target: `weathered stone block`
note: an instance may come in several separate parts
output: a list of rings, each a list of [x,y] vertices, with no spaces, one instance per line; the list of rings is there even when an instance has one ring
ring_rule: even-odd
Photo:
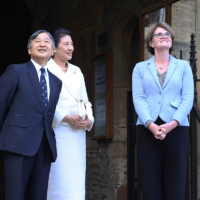
[[[110,200],[115,200],[115,191],[113,186],[109,186],[107,189],[107,199]]]
[[[90,154],[86,154],[86,157],[89,158],[92,156]]]
[[[91,171],[89,172],[92,174],[99,174],[100,171],[98,167],[93,167]]]
[[[87,153],[99,152],[98,151],[97,149],[87,149],[87,151],[86,149]]]
[[[101,180],[101,176],[99,175],[92,175],[92,179],[100,181]]]
[[[91,157],[94,158],[96,158],[98,154],[96,153],[92,153]]]
[[[128,199],[127,192],[127,186],[121,186],[121,187],[117,189],[116,198],[116,200],[127,200]]]
[[[98,150],[99,153],[101,154],[105,154],[107,149],[106,147],[100,147]]]
[[[116,127],[126,127],[127,125],[127,90],[129,89],[125,88],[113,88],[113,126]]]
[[[93,186],[98,186],[99,185],[99,181],[95,180],[93,180],[91,181]]]
[[[104,181],[100,182],[100,184],[101,188],[105,188],[106,187],[106,183],[107,182]]]
[[[107,167],[109,162],[108,158],[103,158],[105,159],[101,162],[101,166],[105,166],[104,167],[106,166]]]
[[[102,159],[99,157],[97,157],[96,162],[96,163],[99,167],[102,162]]]
[[[98,145],[97,140],[92,140],[88,137],[87,136],[86,143],[87,149],[96,148],[98,148]]]
[[[115,158],[110,161],[110,167],[109,165],[110,171],[110,176],[111,174],[112,183],[115,185],[113,186],[117,186],[126,185],[127,183],[127,159],[125,158]]]
[[[100,174],[102,177],[105,173],[106,175],[106,168],[104,167],[100,167]]]
[[[110,144],[108,151],[108,156],[111,157],[125,157],[126,159],[127,155],[127,145],[128,144],[124,143],[117,142],[115,143]]]
[[[123,142],[127,140],[127,128],[113,128],[113,142],[119,142],[119,141]]]
[[[88,165],[91,166],[96,166],[97,165],[96,160],[97,159],[91,159],[88,161]]]
[[[93,189],[89,189],[88,194],[87,192],[87,196],[88,200],[101,200],[102,198],[101,192],[101,188],[98,186],[94,186]]]

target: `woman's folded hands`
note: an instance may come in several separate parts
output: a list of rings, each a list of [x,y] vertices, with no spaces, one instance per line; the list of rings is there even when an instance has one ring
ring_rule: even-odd
[[[178,126],[178,122],[176,120],[172,120],[171,122],[163,124],[159,126],[154,123],[150,123],[148,127],[148,128],[154,135],[156,139],[160,139],[161,140],[165,139],[166,135],[177,126]]]
[[[67,123],[73,128],[77,129],[86,128],[84,127],[88,128],[90,127],[92,122],[90,121],[92,120],[89,120],[87,115],[86,114],[85,120],[84,120],[79,117],[75,115],[66,115],[63,120],[63,121]]]

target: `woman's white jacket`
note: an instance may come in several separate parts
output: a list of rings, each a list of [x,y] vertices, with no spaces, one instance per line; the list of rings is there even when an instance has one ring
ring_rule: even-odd
[[[88,117],[92,122],[91,126],[88,128],[88,132],[92,128],[94,121],[93,113],[91,108],[92,106],[88,99],[84,78],[82,73],[79,67],[73,65],[68,62],[68,69],[66,74],[61,70],[59,66],[55,63],[53,59],[50,59],[47,65],[49,71],[51,72],[59,78],[62,82],[62,88],[58,102],[55,113],[53,123],[53,128],[55,128],[59,126],[60,125],[64,125],[69,126],[69,124],[65,122],[62,121],[65,116],[68,115],[78,115],[78,103],[76,99],[84,101],[87,107],[87,113]]]

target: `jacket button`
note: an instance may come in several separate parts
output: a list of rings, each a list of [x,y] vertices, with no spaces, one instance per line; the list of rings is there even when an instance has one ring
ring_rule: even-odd
[[[44,131],[44,127],[41,127],[41,130]]]

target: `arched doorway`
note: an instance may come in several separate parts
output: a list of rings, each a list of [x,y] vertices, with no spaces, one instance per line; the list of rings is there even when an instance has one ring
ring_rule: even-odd
[[[113,117],[118,108],[118,117],[113,123],[115,128],[117,128],[127,134],[127,192],[128,192],[127,196],[123,196],[123,198],[130,199],[136,199],[137,193],[137,172],[136,151],[136,132],[134,132],[135,122],[134,108],[133,105],[131,89],[132,77],[132,72],[135,65],[139,61],[140,57],[140,41],[139,22],[140,18],[136,15],[134,10],[131,11],[129,5],[128,10],[124,11],[114,25],[113,44],[113,76],[114,78],[113,83],[113,87],[117,95],[115,96],[120,96],[120,100],[113,98],[114,104],[118,100],[117,105],[121,105],[114,108],[113,113]],[[122,194],[119,194],[120,199]]]
[[[134,107],[132,97],[132,92],[131,88],[132,82],[132,73],[135,66],[140,60],[140,35],[139,22],[139,18],[134,15],[129,19],[129,20],[123,30],[122,35],[122,44],[124,44],[124,46],[122,46],[122,52],[124,52],[123,56],[127,63],[127,65],[129,85],[127,93],[127,181],[128,195],[128,199],[137,199],[139,196],[139,179],[137,163],[137,156],[136,133],[136,124],[137,116]]]

